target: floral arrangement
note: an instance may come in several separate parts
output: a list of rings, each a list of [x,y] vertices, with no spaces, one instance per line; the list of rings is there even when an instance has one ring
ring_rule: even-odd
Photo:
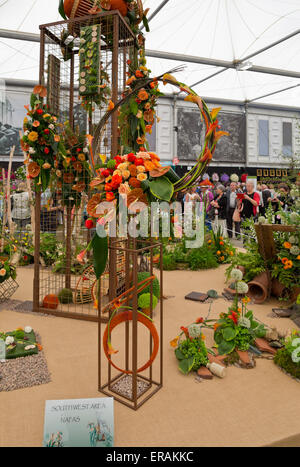
[[[143,49],[140,49],[138,63],[133,62],[130,60],[126,61],[129,66],[128,79],[126,83],[128,88],[123,95],[124,98],[127,94],[132,93],[130,99],[121,106],[119,118],[120,136],[120,145],[126,147],[134,151],[144,151],[149,148],[147,141],[147,134],[151,134],[155,119],[159,122],[159,118],[156,115],[155,108],[158,96],[162,95],[158,87],[158,81],[154,79],[150,82],[146,82],[144,86],[135,93],[135,88],[140,88],[140,84],[144,82],[145,78],[149,78],[151,72],[146,66],[146,61]]]
[[[6,347],[6,359],[22,357],[29,355],[36,354],[42,350],[42,346],[36,342],[36,337],[34,332],[31,326],[25,326],[25,328],[20,327],[13,331],[9,332],[0,332],[0,339],[5,341]]]
[[[205,337],[202,332],[202,325],[204,322],[204,318],[200,318],[187,327],[182,326],[180,335],[171,341],[170,344],[175,350],[175,355],[178,361],[179,370],[184,374],[187,374],[192,371],[197,371],[201,366],[205,366],[208,362],[208,350],[205,344]],[[183,335],[185,339],[182,339]]]
[[[241,271],[235,268],[231,273],[231,278],[235,283],[236,296],[234,301],[227,311],[229,312],[223,312],[213,326],[214,332],[214,338],[218,351],[219,355],[226,355],[232,353],[235,349],[243,351],[248,350],[250,345],[252,345],[257,337],[264,337],[266,333],[265,326],[255,321],[252,310],[248,310],[248,304],[250,300],[246,295],[248,291],[248,286],[242,279],[243,275]],[[243,294],[244,296],[239,305],[238,294]]]
[[[300,234],[296,232],[294,233],[285,233],[277,239],[277,256],[271,263],[271,273],[272,277],[278,279],[285,287],[289,289],[300,286]]]
[[[23,126],[24,134],[21,140],[22,149],[27,153],[26,165],[27,163],[29,177],[34,180],[36,191],[45,191],[49,185],[51,176],[51,172],[55,166],[55,162],[60,154],[65,152],[58,130],[57,117],[52,115],[48,111],[48,104],[43,104],[43,100],[47,95],[46,87],[41,86],[35,86],[30,101],[30,107],[26,105],[27,115],[30,118],[25,117]]]
[[[3,261],[0,260],[0,284],[2,284],[2,283],[10,278],[11,278],[14,280],[15,280],[17,275],[16,271],[16,267],[11,264],[9,260]]]
[[[64,144],[65,150],[54,163],[54,166],[56,170],[57,186],[61,191],[62,195],[62,205],[79,207],[82,197],[82,192],[87,191],[91,178],[89,159],[89,143],[85,135],[83,135],[78,132],[74,132],[70,126],[69,122],[65,122],[61,127],[62,132],[61,137]]]
[[[278,350],[274,358],[274,363],[284,370],[292,376],[298,379],[300,378],[300,332],[295,330],[283,341],[283,348]]]

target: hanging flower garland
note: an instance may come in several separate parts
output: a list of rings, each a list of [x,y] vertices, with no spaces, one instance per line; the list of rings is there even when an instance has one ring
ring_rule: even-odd
[[[91,178],[91,174],[89,160],[89,155],[88,142],[85,135],[74,132],[70,126],[69,122],[65,122],[65,124],[61,126],[62,130],[61,137],[65,147],[65,152],[61,154],[59,158],[55,160],[54,165],[56,170],[57,186],[62,191],[62,201],[63,205],[79,207],[81,201],[83,192],[87,192]]]
[[[57,118],[48,112],[48,105],[43,103],[43,99],[47,94],[46,87],[36,85],[31,96],[30,107],[26,104],[27,116],[24,120],[23,128],[24,134],[21,140],[22,149],[26,152],[28,157],[25,162],[28,166],[28,173],[30,178],[34,180],[35,191],[45,191],[50,183],[51,173],[55,166],[55,162],[59,154],[65,154],[65,149],[57,130],[58,130]]]

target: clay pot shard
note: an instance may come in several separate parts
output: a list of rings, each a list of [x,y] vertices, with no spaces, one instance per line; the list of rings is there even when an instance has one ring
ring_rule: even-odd
[[[263,272],[257,276],[251,281],[248,284],[249,289],[247,294],[255,304],[260,304],[264,303],[267,299],[271,290],[271,285],[267,272]]]

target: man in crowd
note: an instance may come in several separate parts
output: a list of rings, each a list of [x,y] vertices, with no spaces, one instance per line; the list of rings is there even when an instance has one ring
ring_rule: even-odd
[[[227,198],[226,213],[226,218],[228,237],[231,238],[233,237],[233,226],[234,224],[235,232],[235,237],[239,236],[240,232],[240,222],[233,221],[233,215],[235,210],[237,206],[237,183],[235,182],[231,182],[229,189],[226,194]]]
[[[261,189],[262,187],[262,194],[263,206],[261,206],[260,211],[261,215],[264,216],[265,216],[267,208],[268,208],[269,199],[271,198],[271,192],[266,184],[262,184]]]

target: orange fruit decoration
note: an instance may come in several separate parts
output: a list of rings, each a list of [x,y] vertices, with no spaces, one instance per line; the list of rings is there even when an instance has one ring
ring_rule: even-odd
[[[46,295],[43,300],[43,308],[52,309],[57,309],[59,302],[57,295],[51,294],[47,295]]]

